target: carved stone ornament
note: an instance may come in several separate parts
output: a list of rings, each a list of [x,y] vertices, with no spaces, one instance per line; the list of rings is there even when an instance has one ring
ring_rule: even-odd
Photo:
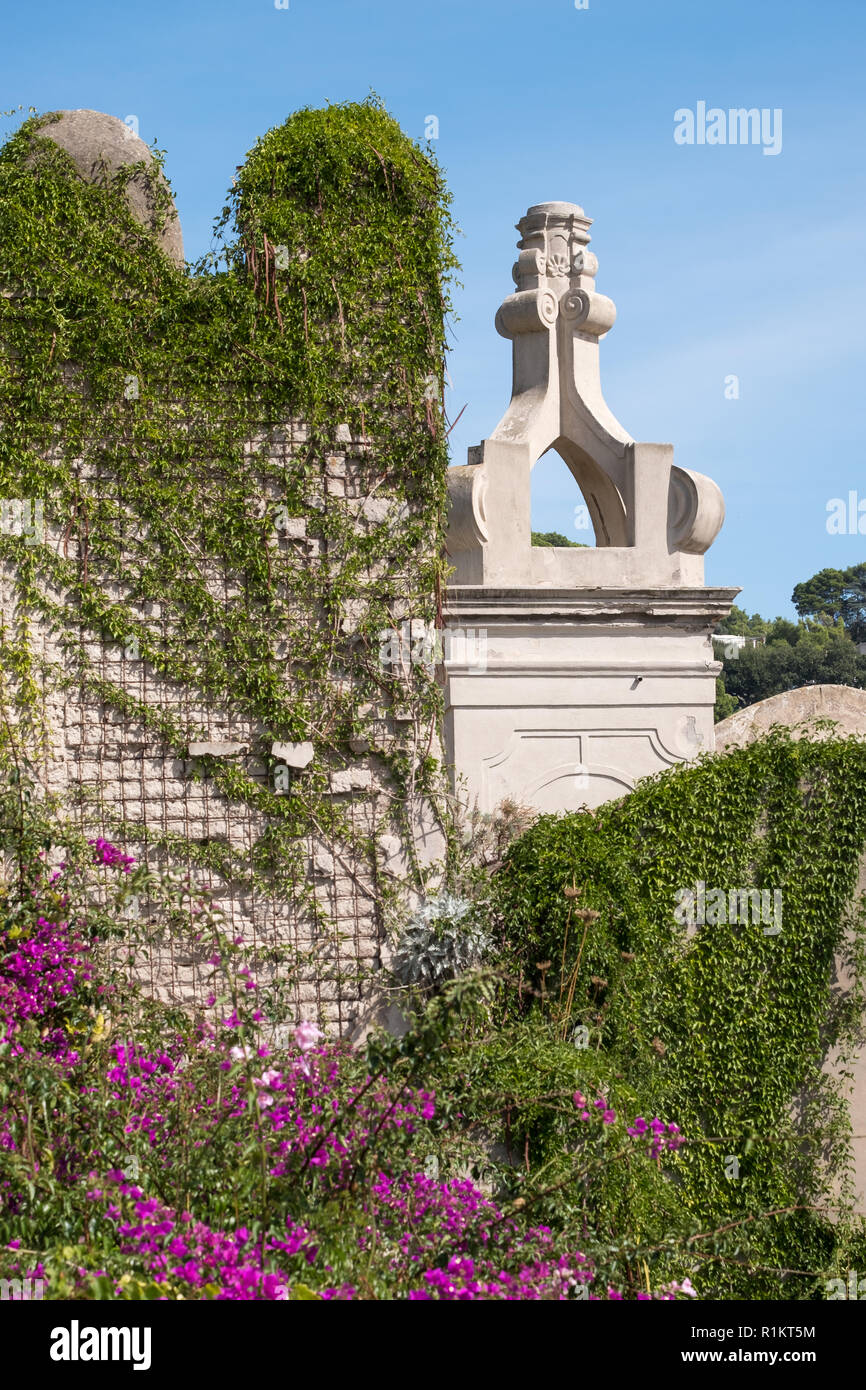
[[[612,300],[596,290],[597,258],[588,248],[590,219],[573,203],[544,203],[530,208],[521,221],[513,290],[499,308],[495,327],[514,344],[511,404],[489,438],[469,451],[469,463],[449,470],[450,518],[447,548],[452,571],[445,598],[445,739],[457,799],[488,814],[507,798],[542,812],[575,811],[630,792],[638,779],[712,750],[717,661],[710,637],[739,591],[704,587],[703,555],[723,523],[722,493],[709,478],[674,465],[672,445],[635,442],[604,403],[599,374],[599,342],[612,328],[617,314]],[[580,490],[596,534],[592,548],[531,546],[530,477],[535,462],[551,447],[563,457]]]
[[[702,556],[718,533],[725,515],[722,494],[712,479],[673,464],[673,446],[637,443],[613,415],[603,399],[599,368],[599,342],[615,324],[614,301],[596,291],[597,258],[588,248],[591,221],[575,203],[549,202],[531,207],[519,223],[518,257],[512,271],[516,291],[505,298],[496,315],[496,331],[513,342],[513,396],[502,420],[466,466],[450,469],[451,528],[448,547],[456,584],[541,584],[547,586],[702,585]],[[597,536],[595,548],[533,552],[530,542],[530,471],[539,458],[552,447],[563,457],[582,492]]]

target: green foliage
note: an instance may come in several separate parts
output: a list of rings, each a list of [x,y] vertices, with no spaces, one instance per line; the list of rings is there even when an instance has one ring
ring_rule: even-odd
[[[441,539],[448,456],[441,400],[448,276],[454,266],[447,194],[433,157],[411,142],[376,101],[298,112],[260,140],[240,170],[216,229],[215,250],[197,266],[178,270],[128,211],[124,189],[137,178],[159,193],[161,156],[90,183],[79,178],[68,155],[44,137],[48,116],[28,120],[0,151],[0,497],[41,501],[52,544],[33,544],[4,526],[0,548],[15,583],[15,612],[0,635],[16,718],[36,719],[45,692],[76,688],[102,704],[106,717],[141,722],[166,752],[185,759],[190,740],[209,737],[204,711],[217,708],[252,729],[251,771],[214,757],[194,767],[231,803],[247,806],[259,826],[249,865],[262,890],[304,879],[293,847],[311,831],[351,845],[361,857],[373,851],[342,805],[328,796],[328,770],[352,764],[351,740],[364,736],[393,786],[436,789],[434,764],[424,756],[442,701],[432,676],[420,664],[402,675],[378,661],[379,631],[409,617],[433,621],[442,574]],[[317,758],[284,795],[274,794],[272,740],[313,740]],[[177,692],[169,707],[130,694],[131,659]],[[362,459],[358,496],[342,499],[334,456],[341,449]],[[50,664],[32,648],[31,627],[38,621],[55,629],[63,660]],[[414,716],[388,740],[382,738],[383,715],[399,704]],[[371,497],[393,502],[384,520],[357,523]],[[110,658],[124,654],[123,675],[93,657],[94,643]],[[125,838],[154,841],[154,830],[126,822]],[[163,839],[172,854],[208,853]],[[406,799],[397,794],[393,813],[398,822]],[[212,850],[211,867],[224,868],[219,848]],[[304,539],[285,528],[296,517]]]
[[[756,613],[750,616],[742,609],[735,604],[731,608],[730,613],[718,624],[717,632],[724,634],[762,636],[766,634],[768,622]]]
[[[857,741],[792,741],[780,733],[747,747],[646,781],[629,797],[592,813],[542,818],[511,848],[492,890],[510,982],[499,1002],[514,1027],[544,1026],[564,1042],[580,1027],[589,1052],[574,1052],[574,1075],[593,1076],[602,1064],[657,1113],[676,1119],[688,1138],[678,1166],[676,1200],[665,1199],[671,1222],[693,1219],[704,1229],[736,1228],[737,1251],[705,1260],[700,1277],[709,1297],[816,1297],[818,1273],[843,1253],[852,1227],[828,1219],[831,1208],[843,1206],[851,1124],[838,1087],[820,1068],[830,1046],[850,1043],[864,1005],[859,985],[844,999],[833,988],[835,960],[845,956],[862,969],[862,924],[847,915],[866,834],[866,749]],[[702,883],[708,889],[781,891],[782,931],[770,934],[754,921],[687,927],[676,907]],[[643,1221],[618,1199],[616,1232],[632,1236]],[[779,1271],[814,1269],[815,1278]],[[740,1177],[729,1177],[733,1157]]]
[[[842,571],[829,568],[821,571],[808,580],[797,585],[793,592],[792,601],[800,617],[816,617],[835,623],[841,622],[855,643],[866,641],[866,563],[859,563]]]
[[[722,678],[726,694],[736,702],[736,707],[746,706],[786,691],[813,684],[840,684],[866,689],[866,660],[845,632],[833,627],[796,625],[777,618],[768,628],[766,644],[742,648],[725,658]]]
[[[779,616],[769,621],[756,614],[749,615],[735,604],[716,632],[761,639],[759,643],[725,653],[722,674],[717,680],[716,721],[722,720],[737,709],[801,686],[826,683],[866,687],[866,659],[857,650],[857,566],[847,572],[825,571],[795,589],[794,601],[801,619],[796,623]],[[840,598],[846,577],[850,580],[845,602]]]
[[[728,694],[723,677],[719,675],[716,679],[716,697],[714,711],[714,721],[718,722],[735,713],[738,707],[737,701],[733,696]]]
[[[533,532],[531,534],[531,542],[532,546],[553,547],[587,548],[585,544],[573,541],[569,539],[561,533],[555,532]]]
[[[217,1230],[249,1229],[253,1248],[294,1221],[315,1232],[316,1269],[296,1258],[290,1277],[311,1290],[347,1280],[367,1298],[399,1298],[419,1275],[384,1229],[370,1246],[370,1202],[378,1173],[428,1175],[443,1183],[439,1208],[406,1210],[400,1230],[421,1242],[428,1266],[443,1268],[454,1250],[454,1235],[441,1224],[471,1177],[497,1206],[491,1219],[519,1264],[521,1231],[549,1226],[556,1249],[582,1250],[601,1292],[610,1285],[631,1297],[689,1275],[703,1298],[821,1298],[827,1280],[861,1263],[866,1237],[850,1216],[844,1177],[850,1123],[836,1087],[819,1069],[828,1047],[846,1045],[861,1017],[861,991],[838,997],[833,988],[833,962],[845,953],[846,912],[866,831],[866,750],[857,742],[794,743],[780,734],[744,750],[666,773],[592,815],[543,817],[507,850],[486,903],[499,938],[498,959],[417,999],[397,996],[408,1025],[400,1037],[374,1032],[362,1053],[335,1048],[326,1120],[314,1093],[309,1143],[282,1172],[254,1105],[264,1079],[255,1044],[268,1040],[267,1067],[302,1069],[272,1039],[292,1026],[283,970],[231,937],[219,912],[181,880],[162,882],[142,866],[113,875],[93,865],[93,848],[67,823],[55,824],[51,799],[29,795],[26,768],[0,783],[0,843],[4,852],[3,925],[11,961],[37,915],[60,907],[86,931],[102,969],[0,1048],[1,1186],[16,1199],[0,1202],[0,1273],[14,1273],[23,1254],[45,1265],[52,1298],[217,1297],[216,1284],[156,1283],[139,1251],[119,1247],[91,1172],[124,1169],[148,1196]],[[126,958],[162,934],[209,961],[210,1002],[195,1018],[147,1000],[126,982]],[[782,886],[781,932],[769,936],[755,922],[687,928],[677,916],[677,895],[702,880],[708,887]],[[156,1060],[151,1101],[127,1095],[113,1070],[118,1042]],[[376,1095],[364,1141],[345,1173],[311,1167],[310,1156],[327,1135],[347,1144]],[[418,1087],[435,1094],[435,1114],[416,1116],[415,1130],[387,1122],[397,1098]],[[658,1115],[679,1128],[675,1151],[651,1148],[645,1124]],[[47,1023],[61,1027],[76,1055],[59,1065],[44,1053]],[[147,923],[124,916],[131,897],[147,893],[161,908]],[[52,903],[44,852],[72,868]],[[469,913],[445,897],[428,915],[459,927]],[[852,919],[847,955],[856,972],[862,965],[862,931]],[[460,1247],[484,1259],[486,1233],[471,1226]],[[168,1051],[182,1068],[172,1082],[160,1060]]]

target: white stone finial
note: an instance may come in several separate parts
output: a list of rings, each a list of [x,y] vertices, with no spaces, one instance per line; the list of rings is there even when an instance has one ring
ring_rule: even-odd
[[[505,298],[496,316],[496,330],[513,343],[513,397],[501,421],[467,467],[449,470],[452,515],[449,552],[457,569],[456,583],[536,583],[569,587],[604,587],[634,584],[694,585],[703,583],[702,555],[720,529],[724,514],[722,495],[710,478],[673,466],[671,445],[638,444],[613,415],[602,396],[598,345],[616,321],[614,301],[596,291],[597,257],[589,249],[591,220],[578,204],[549,202],[531,206],[517,225],[519,255],[512,272],[517,290]],[[529,474],[536,461],[551,447],[561,454],[582,491],[597,535],[595,549],[533,551],[530,543]]]

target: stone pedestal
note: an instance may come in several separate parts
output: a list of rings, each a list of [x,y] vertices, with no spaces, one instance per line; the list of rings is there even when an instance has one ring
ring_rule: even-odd
[[[712,748],[716,664],[708,633],[729,609],[734,591],[725,589],[589,590],[490,589],[457,585],[448,592],[448,618],[452,636],[446,655],[447,686],[446,735],[461,799],[488,813],[507,796],[546,812],[592,807],[630,791],[637,779]]]
[[[724,507],[720,491],[710,478],[674,465],[672,445],[637,442],[623,429],[603,401],[599,373],[599,342],[615,322],[613,301],[595,292],[596,257],[588,250],[590,220],[576,204],[548,203],[531,208],[520,223],[519,259],[512,272],[518,291],[506,298],[497,315],[496,329],[514,342],[512,403],[491,437],[469,452],[469,464],[450,470],[448,556],[454,569],[446,596],[446,742],[459,798],[490,812],[506,796],[543,811],[571,810],[622,795],[641,777],[712,748],[715,678],[721,668],[709,638],[739,590],[704,588],[703,555],[723,523]],[[552,447],[563,457],[581,491],[597,537],[593,548],[531,546],[530,473],[537,460]]]

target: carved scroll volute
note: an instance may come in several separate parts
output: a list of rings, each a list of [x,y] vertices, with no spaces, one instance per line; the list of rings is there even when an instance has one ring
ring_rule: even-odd
[[[606,296],[582,289],[566,292],[561,304],[563,317],[573,331],[583,333],[595,338],[601,338],[611,329],[616,319],[616,308],[614,302]]]
[[[529,332],[543,332],[554,326],[557,316],[558,306],[555,294],[551,290],[529,289],[517,293],[506,298],[496,315],[495,326],[500,335],[510,340],[519,334]]]
[[[485,495],[487,487],[487,478],[483,467],[476,462],[468,465],[450,468],[448,472],[448,486],[450,507],[448,547],[451,554],[476,550],[488,541],[485,510]]]
[[[668,549],[702,556],[709,548],[721,529],[725,515],[724,499],[718,485],[705,475],[675,466],[671,470],[668,518]]]

